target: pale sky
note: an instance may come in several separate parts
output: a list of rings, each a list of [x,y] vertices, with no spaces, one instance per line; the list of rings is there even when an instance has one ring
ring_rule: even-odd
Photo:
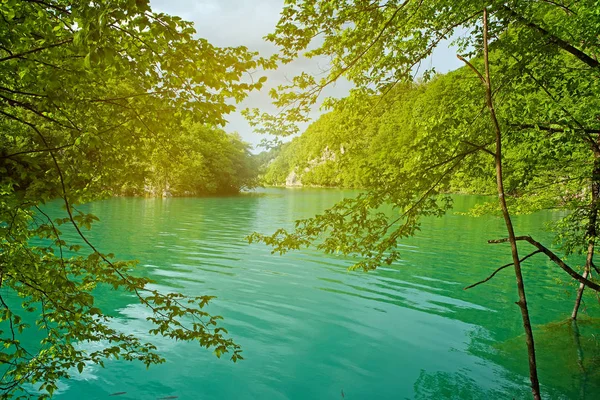
[[[273,45],[263,40],[264,36],[273,31],[285,0],[151,0],[152,10],[178,16],[186,20],[194,22],[199,37],[204,37],[215,46],[236,46],[243,45],[266,56],[277,50]],[[254,92],[238,106],[238,110],[257,107],[265,111],[273,111],[268,94],[270,88],[285,82],[303,71],[314,74],[326,68],[326,61],[322,59],[300,59],[275,71],[268,71],[266,74],[268,81],[260,92]],[[442,43],[425,66],[433,65],[438,72],[447,72],[461,66],[454,50],[448,48],[448,44]],[[263,136],[255,133],[238,111],[227,116],[228,124],[225,128],[228,132],[237,131],[244,140],[255,146],[262,140]],[[342,81],[324,91],[323,96],[344,97],[352,86],[346,81]],[[318,117],[319,111],[315,110],[312,117]],[[259,147],[255,152],[261,152]]]

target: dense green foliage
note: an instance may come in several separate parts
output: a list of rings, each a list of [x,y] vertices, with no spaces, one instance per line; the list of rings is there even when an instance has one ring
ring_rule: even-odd
[[[295,171],[304,185],[362,188],[367,188],[382,174],[393,174],[414,154],[424,152],[424,146],[418,142],[428,140],[427,136],[451,126],[461,124],[476,105],[468,95],[476,83],[464,68],[444,76],[436,76],[432,81],[404,85],[395,89],[384,98],[375,96],[365,99],[363,119],[357,121],[345,108],[338,108],[319,118],[300,136],[282,146],[281,152],[268,166],[262,178],[266,184],[284,185],[289,174]],[[444,188],[449,191],[488,192],[493,186],[484,187],[479,185],[472,168],[466,167],[458,171],[453,184]],[[486,171],[481,176],[488,176],[493,166],[489,163],[479,162]],[[376,112],[369,108],[378,102]],[[348,123],[354,119],[354,125]]]
[[[444,75],[437,75],[427,82],[407,84],[396,88],[384,97],[376,96],[365,100],[365,112],[354,126],[348,126],[353,117],[342,105],[312,123],[304,133],[282,146],[279,154],[266,165],[262,178],[266,184],[285,185],[288,176],[294,171],[304,185],[362,188],[369,188],[372,181],[382,174],[392,174],[399,169],[412,167],[402,165],[415,157],[423,157],[428,148],[439,146],[435,138],[448,137],[451,130],[464,135],[460,140],[470,143],[483,143],[483,139],[472,134],[478,130],[484,131],[488,127],[481,123],[482,100],[472,94],[482,90],[477,80],[467,66]],[[507,189],[524,212],[555,205],[564,206],[567,201],[575,200],[584,181],[590,178],[586,169],[593,157],[586,142],[578,139],[579,132],[565,131],[562,125],[538,122],[569,118],[552,104],[544,99],[545,90],[536,85],[512,81],[509,89],[498,97],[498,113],[506,122],[508,133],[505,160],[505,176]],[[488,194],[495,193],[493,165],[489,154],[477,153],[456,168],[448,180],[441,182],[440,191]],[[575,103],[575,96],[587,103],[578,102],[577,107],[591,109],[599,106],[597,78],[580,83],[577,93],[570,92],[564,86],[571,78],[567,59],[556,59],[553,65],[562,77],[550,83],[556,87],[549,87],[564,101]],[[536,189],[550,182],[560,184],[560,189],[548,187],[541,191]],[[336,153],[325,161],[321,161],[326,153]],[[595,127],[595,121],[585,123]],[[497,58],[507,56],[498,52]],[[539,204],[533,208],[532,200]]]
[[[178,18],[152,12],[147,1],[8,0],[0,2],[0,343],[0,397],[25,396],[24,389],[34,383],[32,395],[47,396],[57,388],[57,381],[90,364],[102,364],[104,359],[114,357],[141,361],[147,365],[163,361],[153,345],[119,330],[95,303],[94,291],[98,286],[131,292],[148,308],[150,332],[179,340],[195,341],[219,355],[229,352],[234,361],[240,358],[240,349],[217,324],[218,318],[202,310],[211,296],[189,297],[176,293],[161,293],[148,286],[149,281],[133,271],[136,262],[115,261],[114,256],[103,252],[84,235],[96,218],[75,209],[78,204],[119,193],[162,189],[168,184],[174,194],[233,192],[252,183],[247,171],[247,147],[236,136],[223,133],[224,116],[251,90],[259,88],[264,80],[251,84],[243,82],[244,73],[266,64],[245,48],[216,48],[203,39],[196,39],[192,24]],[[58,198],[64,205],[64,215],[45,215],[43,203]],[[63,223],[80,237],[77,242],[65,243],[61,231]],[[100,344],[87,351],[77,344],[84,342]],[[41,331],[41,341],[33,343],[23,339],[34,336]]]
[[[417,228],[419,213],[444,212],[444,205],[421,209],[425,199],[444,198],[443,194],[454,189],[493,194],[495,187],[492,124],[486,116],[484,91],[478,76],[466,67],[442,76],[427,74],[424,83],[401,83],[412,79],[410,67],[428,55],[441,38],[449,36],[458,26],[473,29],[472,34],[462,39],[462,48],[475,56],[471,62],[473,68],[482,69],[479,20],[482,5],[466,3],[447,11],[441,3],[426,7],[419,4],[389,2],[379,6],[357,3],[364,12],[354,12],[348,4],[332,5],[325,2],[312,5],[302,2],[291,2],[284,12],[278,30],[270,37],[293,57],[308,45],[312,32],[326,32],[324,45],[307,53],[336,55],[330,76],[320,81],[304,76],[296,83],[303,91],[291,91],[293,85],[280,87],[275,99],[278,105],[295,105],[274,117],[249,111],[252,121],[267,130],[276,122],[296,121],[306,118],[305,112],[316,100],[320,88],[343,74],[358,85],[347,99],[325,101],[335,109],[313,124],[304,135],[293,140],[271,164],[264,177],[268,183],[281,184],[285,175],[296,168],[306,184],[366,187],[370,191],[351,204],[363,212],[361,203],[368,209],[387,201],[398,210],[403,225],[390,225],[388,220],[376,220],[382,238],[395,226],[400,229],[407,224]],[[598,32],[600,23],[595,2],[579,3],[571,9],[544,2],[527,4],[490,3],[489,7],[494,11],[491,68],[496,89],[494,99],[504,134],[505,184],[515,210],[530,211],[551,205],[572,209],[590,206],[590,186],[596,141],[600,128],[598,121],[598,63],[591,57],[579,56],[569,43],[577,43],[593,55],[597,45],[589,36],[589,30]],[[310,237],[366,228],[371,222],[346,218],[328,219],[309,233]],[[308,164],[322,155],[326,147],[336,153],[336,162],[322,164],[321,170],[306,172]],[[343,207],[329,217],[348,215]],[[415,218],[409,222],[406,217],[414,214]],[[292,127],[283,133],[294,132]],[[387,244],[394,248],[396,241]],[[418,35],[412,33],[425,29]]]
[[[575,320],[584,286],[599,290],[600,286],[590,280],[599,228],[600,186],[599,62],[600,4],[594,0],[577,2],[517,1],[456,2],[452,1],[292,1],[287,2],[275,32],[267,37],[282,48],[281,62],[288,62],[300,55],[329,57],[332,66],[322,78],[303,74],[273,93],[274,104],[282,109],[274,117],[253,109],[246,114],[261,131],[286,135],[297,133],[296,122],[305,121],[323,88],[343,76],[357,86],[347,99],[325,101],[335,111],[312,126],[306,137],[290,144],[279,162],[275,160],[264,178],[278,184],[285,170],[307,175],[304,182],[343,185],[358,185],[368,190],[354,199],[347,199],[315,217],[297,221],[294,230],[280,229],[269,235],[255,233],[248,238],[271,245],[277,253],[312,245],[326,252],[336,252],[357,257],[353,268],[372,269],[399,259],[399,240],[418,231],[420,216],[442,215],[452,206],[447,191],[465,188],[485,193],[498,192],[498,202],[478,208],[477,212],[500,207],[509,238],[490,241],[509,244],[516,279],[528,355],[533,398],[541,399],[533,335],[521,269],[518,243],[527,242],[537,250],[523,258],[542,253],[581,284],[572,316]],[[560,207],[571,212],[558,226],[557,239],[565,253],[581,253],[587,255],[582,276],[544,245],[528,236],[521,236],[511,220],[511,212],[536,210],[545,207]],[[459,57],[468,67],[442,77],[435,77],[431,69],[424,72],[425,84],[412,84],[414,67],[427,57],[440,42],[457,31],[466,32],[459,40]],[[337,143],[340,134],[358,144],[355,152],[347,151],[350,161],[312,171],[301,166],[324,150],[319,142]],[[340,127],[326,123],[338,117],[345,121]],[[343,178],[359,170],[360,180]],[[393,208],[393,214],[381,212],[383,205]]]
[[[250,152],[248,144],[244,143],[237,134],[226,134],[223,130],[198,123],[184,123],[181,131],[166,138],[160,145],[147,148],[147,158],[140,160],[139,165],[143,171],[143,178],[118,189],[122,194],[185,196],[215,194],[234,194],[245,188],[255,187],[258,166],[254,156]]]

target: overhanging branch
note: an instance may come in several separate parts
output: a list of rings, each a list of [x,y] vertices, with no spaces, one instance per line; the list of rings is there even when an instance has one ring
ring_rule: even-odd
[[[537,248],[549,258],[562,269],[566,272],[573,278],[581,283],[594,290],[600,292],[600,285],[597,284],[585,278],[579,274],[569,266],[562,260],[553,252],[549,249],[529,236],[519,236],[515,238],[518,241],[526,241],[532,245]],[[505,243],[509,241],[507,237],[503,239],[493,240],[487,242],[491,244],[500,243]]]
[[[515,128],[522,130],[529,129],[537,129],[553,133],[561,133],[569,131],[582,131],[586,133],[593,134],[600,134],[600,129],[581,128],[559,127],[554,127],[546,125],[534,124],[511,124],[510,127]]]
[[[501,8],[510,16],[516,20],[542,35],[547,37],[560,48],[568,52],[592,68],[600,69],[600,62],[582,51],[538,25],[515,12],[515,11],[505,5],[504,4]]]
[[[32,49],[21,53],[15,54],[2,58],[0,58],[0,62],[3,62],[11,59],[20,58],[23,56],[41,51],[52,48],[56,47],[72,42],[72,38],[60,42],[45,46],[37,48]]]

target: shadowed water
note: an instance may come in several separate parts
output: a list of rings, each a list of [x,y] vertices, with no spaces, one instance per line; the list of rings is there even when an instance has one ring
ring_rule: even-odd
[[[282,226],[291,227],[295,219],[312,215],[356,192],[318,189],[268,189],[238,197],[163,199],[120,198],[94,203],[82,208],[101,217],[89,236],[101,251],[115,253],[120,259],[139,259],[139,273],[150,276],[159,290],[218,296],[208,310],[224,317],[224,325],[243,348],[245,360],[234,364],[194,345],[151,337],[168,362],[148,369],[140,364],[109,360],[104,368],[91,366],[61,386],[57,399],[154,399],[175,396],[180,399],[518,399],[530,396],[525,348],[513,271],[506,269],[485,285],[464,292],[463,287],[480,280],[501,265],[511,261],[507,245],[486,245],[487,240],[505,236],[501,219],[491,217],[473,218],[452,213],[443,218],[425,220],[420,235],[403,243],[401,262],[371,273],[347,272],[351,260],[304,250],[280,257],[261,244],[248,245],[243,238],[252,231],[269,233]],[[540,377],[547,399],[600,399],[600,329],[591,317],[599,316],[597,299],[589,292],[584,300],[590,314],[576,328],[563,323],[573,306],[573,289],[555,280],[567,277],[539,255],[525,262],[526,283],[539,353]],[[124,329],[145,336],[149,326],[145,319],[148,313],[129,296],[106,289],[98,291],[98,305],[117,317],[116,323]],[[517,234],[531,234],[547,241],[549,237],[540,230],[544,223],[558,217],[547,212],[517,218]],[[475,197],[456,196],[456,209],[464,211],[479,199]]]

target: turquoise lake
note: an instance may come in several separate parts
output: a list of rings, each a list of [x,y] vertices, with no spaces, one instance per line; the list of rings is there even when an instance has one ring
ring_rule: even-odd
[[[315,399],[530,399],[527,362],[513,270],[507,268],[486,284],[466,291],[462,288],[484,278],[501,265],[511,262],[508,245],[489,245],[486,240],[505,237],[503,220],[493,217],[472,218],[454,212],[465,211],[482,198],[471,196],[455,196],[455,210],[442,218],[426,218],[418,236],[402,243],[402,261],[370,273],[346,271],[353,261],[336,255],[326,256],[311,249],[273,256],[263,244],[248,244],[243,238],[252,232],[270,233],[280,227],[291,227],[294,220],[314,214],[357,192],[325,189],[266,189],[234,197],[146,199],[142,198],[117,198],[93,203],[80,208],[101,218],[88,235],[101,251],[115,253],[119,259],[139,259],[139,273],[153,278],[156,289],[217,297],[207,311],[224,317],[223,324],[243,350],[244,360],[235,364],[193,344],[171,341],[148,335],[147,311],[129,295],[105,289],[97,290],[97,305],[115,317],[115,326],[154,342],[167,362],[147,369],[142,364],[119,361],[106,361],[105,368],[90,366],[61,384],[57,399]],[[585,296],[585,310],[577,329],[565,322],[573,307],[574,289],[564,273],[539,254],[524,263],[525,277],[538,353],[539,372],[545,399],[599,399],[600,391],[600,307],[593,292]],[[552,237],[543,231],[543,225],[559,216],[547,212],[515,218],[517,234],[530,234],[549,245]],[[59,212],[59,203],[49,205],[50,211]],[[523,256],[529,252],[523,244]]]

